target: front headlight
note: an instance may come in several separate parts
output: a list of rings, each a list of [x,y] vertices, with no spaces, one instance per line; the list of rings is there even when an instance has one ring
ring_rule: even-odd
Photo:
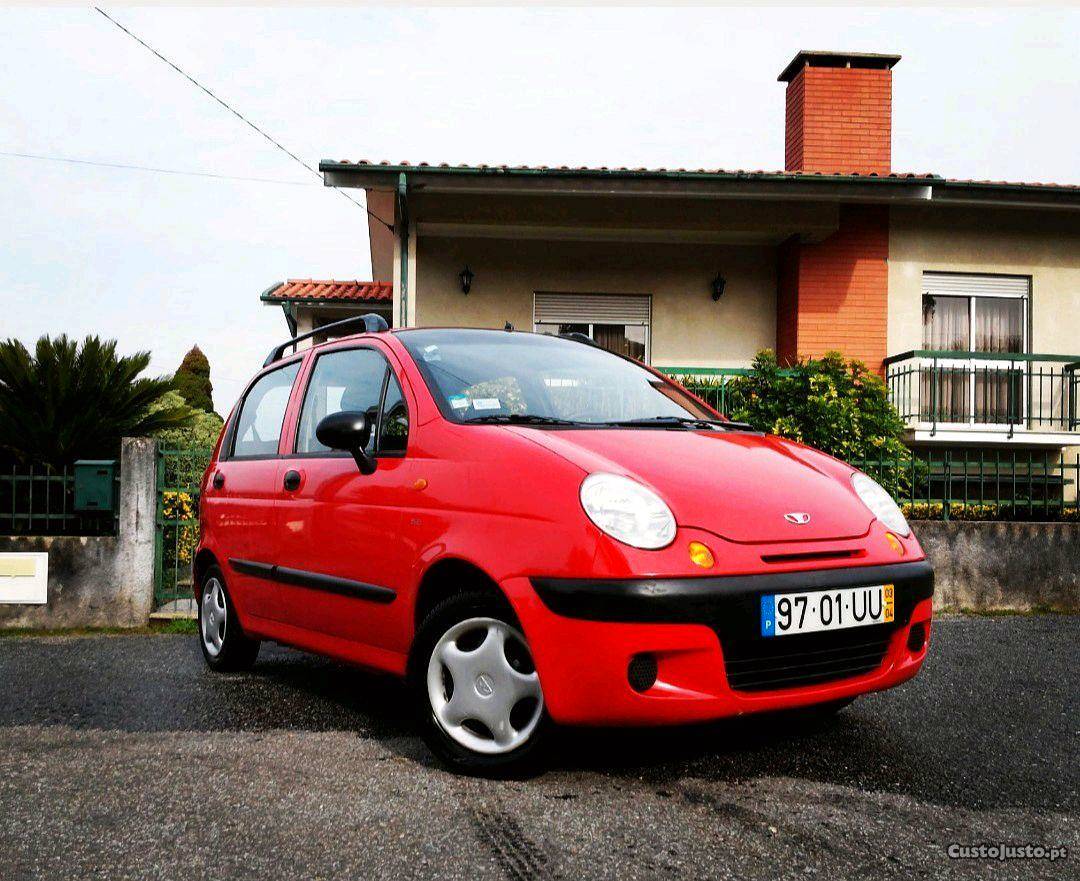
[[[675,537],[676,525],[671,511],[658,495],[635,481],[613,474],[593,473],[584,480],[580,489],[580,498],[583,509],[595,525],[608,535],[623,543],[642,549],[659,549],[671,543]]]
[[[852,484],[853,488],[861,500],[876,518],[889,529],[906,537],[911,534],[911,529],[902,512],[888,492],[866,474],[856,472],[852,477]]]

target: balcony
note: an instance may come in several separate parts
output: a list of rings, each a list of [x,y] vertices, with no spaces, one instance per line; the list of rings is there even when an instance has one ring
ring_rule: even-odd
[[[1029,446],[1066,446],[1080,443],[1080,355],[1027,354],[916,350],[885,358],[886,381],[892,402],[908,426],[909,440],[986,444],[1013,444]]]

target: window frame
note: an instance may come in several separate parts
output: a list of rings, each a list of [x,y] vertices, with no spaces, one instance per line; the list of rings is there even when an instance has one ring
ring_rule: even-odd
[[[291,450],[281,457],[287,459],[352,459],[351,454],[346,451],[332,450],[313,452],[298,452],[300,423],[303,416],[304,405],[320,358],[349,351],[362,350],[372,351],[381,357],[386,367],[380,389],[376,424],[372,428],[372,433],[375,438],[375,446],[370,456],[375,459],[384,458],[388,459],[403,458],[407,455],[413,423],[404,384],[384,351],[374,345],[350,345],[331,348],[313,354],[305,375],[292,428]],[[405,450],[380,452],[379,443],[387,391],[391,375],[395,379],[401,392],[402,403],[405,407],[409,430],[405,438]]]
[[[627,357],[639,364],[651,366],[651,319],[647,322],[622,322],[600,321],[575,322],[563,321],[559,322],[547,321],[533,321],[533,333],[545,334],[540,327],[556,327],[562,324],[582,324],[588,327],[587,335],[595,344],[594,329],[597,325],[605,325],[620,324],[624,327],[642,327],[645,332],[645,357],[643,361],[638,361],[630,356],[624,356],[619,352],[611,352],[622,357]],[[558,333],[549,335],[559,336]]]
[[[1015,424],[979,421],[977,378],[979,369],[995,366],[1001,363],[993,357],[997,352],[982,352],[974,349],[976,337],[976,305],[978,300],[1020,300],[1022,304],[1021,322],[1022,336],[1020,355],[1032,355],[1032,305],[1034,282],[1032,276],[1017,276],[1027,279],[1027,291],[1023,293],[968,293],[948,291],[938,292],[928,289],[923,271],[923,287],[920,304],[924,315],[927,297],[962,299],[967,301],[968,349],[956,352],[955,357],[944,356],[934,359],[939,367],[962,371],[966,388],[966,419],[959,421],[934,420],[938,425],[973,427],[990,430],[1011,430]],[[1020,389],[1020,412],[1026,412],[1028,392],[1027,383],[1022,383]],[[1024,371],[1012,366],[1000,368],[1002,376],[1015,371],[1023,375]],[[961,274],[991,278],[1001,275],[994,273]],[[922,324],[923,342],[925,347],[926,324]],[[921,419],[927,425],[929,420]]]
[[[304,354],[296,354],[284,361],[275,363],[271,367],[260,372],[250,381],[233,412],[225,441],[222,446],[226,455],[219,455],[218,461],[262,461],[279,458],[282,439],[286,433],[289,409],[296,391],[298,381],[302,375]],[[278,449],[272,453],[245,455],[237,455],[235,450],[238,428],[244,408],[253,389],[262,379],[276,372],[286,369],[294,364],[297,364],[297,374],[293,378],[282,419],[282,425],[278,437]]]

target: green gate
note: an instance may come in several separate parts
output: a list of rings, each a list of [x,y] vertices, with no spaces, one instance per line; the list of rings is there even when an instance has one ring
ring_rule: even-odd
[[[167,449],[159,448],[157,462],[157,502],[155,548],[155,610],[168,605],[170,611],[194,611],[191,567],[193,554],[199,540],[198,506],[201,481],[212,454],[212,448]]]

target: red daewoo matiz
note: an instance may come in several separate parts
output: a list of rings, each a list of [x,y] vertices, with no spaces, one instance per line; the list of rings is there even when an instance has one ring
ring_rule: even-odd
[[[230,671],[251,665],[264,638],[408,677],[431,749],[451,766],[475,772],[503,772],[534,757],[551,725],[672,724],[785,708],[839,709],[863,693],[891,687],[914,676],[925,658],[931,623],[932,570],[896,503],[872,479],[821,452],[733,423],[654,370],[578,339],[499,330],[411,329],[386,332],[384,322],[369,315],[366,332],[286,356],[275,350],[226,423],[201,489],[202,538],[194,561],[202,650],[211,668]]]

